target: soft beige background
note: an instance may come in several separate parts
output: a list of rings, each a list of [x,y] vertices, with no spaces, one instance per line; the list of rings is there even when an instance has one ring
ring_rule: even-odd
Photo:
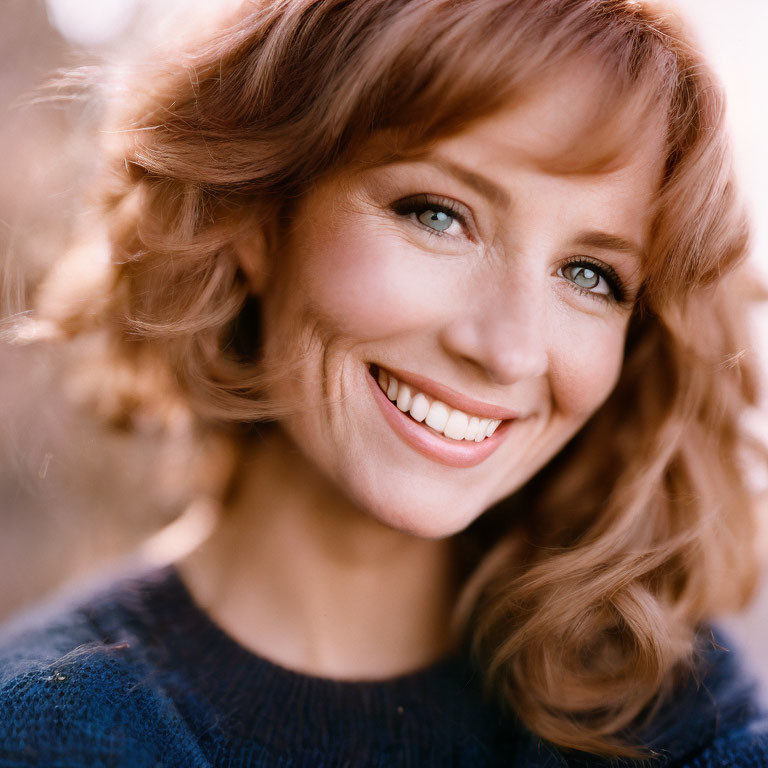
[[[151,470],[159,456],[152,436],[137,438],[100,430],[71,404],[61,384],[68,359],[62,349],[16,349],[0,343],[0,585],[0,618],[81,576],[108,564],[171,521],[183,507],[183,500],[156,486]],[[1,0],[0,5],[0,115],[0,317],[26,309],[30,293],[49,263],[67,247],[78,219],[78,200],[89,179],[95,111],[88,103],[31,103],[34,89],[59,67],[69,68],[173,32],[172,13],[180,8],[187,16],[203,16],[236,0]],[[768,274],[768,145],[762,137],[768,123],[768,45],[768,2],[757,0],[680,0],[679,6],[695,27],[728,88],[734,142],[745,192],[752,205],[756,229],[755,259]],[[732,631],[747,648],[754,665],[768,682],[768,648],[765,641],[768,615],[768,586],[763,588],[747,614],[727,621]],[[755,314],[761,348],[756,351],[768,361],[768,310]],[[754,427],[768,436],[764,413],[753,416]],[[175,468],[183,479],[185,466]]]

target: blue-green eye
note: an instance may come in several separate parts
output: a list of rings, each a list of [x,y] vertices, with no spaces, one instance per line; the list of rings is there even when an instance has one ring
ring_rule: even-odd
[[[444,231],[452,224],[453,220],[452,215],[442,210],[427,209],[418,214],[418,218],[424,225],[439,231]]]
[[[568,281],[575,288],[584,294],[591,296],[597,299],[614,300],[620,303],[626,299],[623,284],[615,270],[611,266],[594,263],[586,257],[580,257],[560,267],[558,273]]]
[[[464,229],[466,234],[467,229],[464,216],[457,208],[457,204],[449,198],[442,197],[425,194],[418,194],[396,202],[391,205],[392,210],[398,215],[409,219],[415,224],[435,235],[442,236],[451,226],[454,222],[458,222]],[[447,238],[458,236],[446,234]]]
[[[570,272],[570,279],[582,288],[589,289],[595,288],[599,283],[600,279],[600,275],[594,270],[585,266],[576,264],[566,266],[564,272]]]

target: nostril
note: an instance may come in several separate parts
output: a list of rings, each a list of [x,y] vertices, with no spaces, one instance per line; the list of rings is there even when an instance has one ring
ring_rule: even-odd
[[[440,334],[440,343],[444,350],[455,359],[472,368],[475,375],[480,374],[485,381],[497,385],[509,385],[523,380],[540,378],[548,370],[549,358],[545,321],[539,308],[530,307],[523,301],[523,305],[501,309],[497,306],[486,307],[482,312],[455,320],[443,328]]]

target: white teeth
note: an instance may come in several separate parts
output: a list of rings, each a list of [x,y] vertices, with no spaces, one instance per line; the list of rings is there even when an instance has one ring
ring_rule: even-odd
[[[412,400],[413,399],[411,387],[408,385],[401,382],[398,386],[398,389],[396,405],[402,412],[407,412],[411,406]]]
[[[430,403],[427,397],[423,393],[418,393],[413,397],[410,409],[410,415],[418,422],[422,422],[426,417],[430,407]]]
[[[414,391],[410,385],[400,382],[393,376],[379,368],[377,379],[380,387],[391,401],[395,402],[398,409],[404,412],[410,412],[410,416],[417,422],[422,422],[451,439],[480,442],[492,435],[500,424],[501,420],[471,416],[460,410],[451,408],[441,401],[431,398],[420,392]]]
[[[464,439],[469,440],[474,440],[479,428],[480,421],[479,417],[473,416],[469,419],[468,425]]]
[[[478,430],[474,438],[475,442],[482,442],[483,439],[485,439],[487,429],[491,420],[484,418],[479,420]]]
[[[465,437],[469,421],[468,415],[458,410],[453,410],[450,415],[444,428],[444,433],[446,437],[452,438],[458,440],[463,440]]]
[[[449,409],[445,404],[438,400],[434,400],[431,405],[425,421],[427,425],[439,432],[443,432],[447,423],[450,413]]]
[[[489,437],[494,433],[496,429],[500,424],[500,420],[494,420],[492,419],[486,431],[486,436]]]

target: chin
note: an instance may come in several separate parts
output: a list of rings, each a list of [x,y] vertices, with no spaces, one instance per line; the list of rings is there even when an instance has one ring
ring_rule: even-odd
[[[364,505],[371,517],[389,527],[416,538],[431,539],[444,539],[461,532],[483,513],[484,509],[461,509],[454,503],[442,502],[438,503],[426,501],[420,502],[412,498],[400,504],[368,504]]]

